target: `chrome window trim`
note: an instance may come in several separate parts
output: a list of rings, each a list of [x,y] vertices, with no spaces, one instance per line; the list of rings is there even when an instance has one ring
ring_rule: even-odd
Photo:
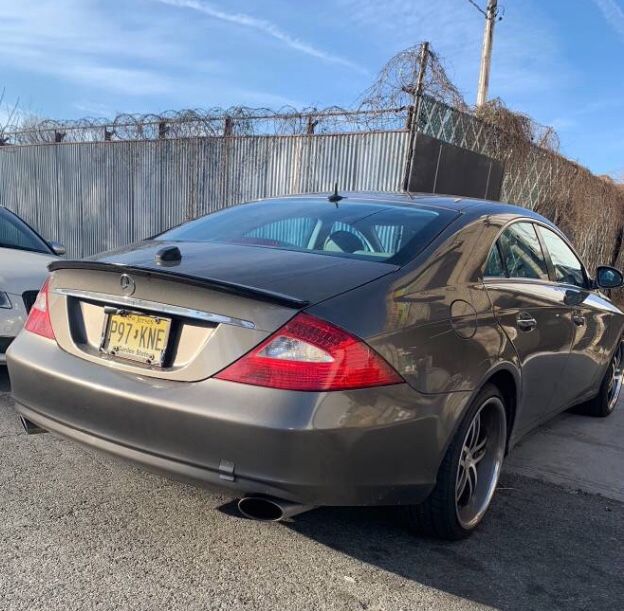
[[[206,311],[198,310],[131,297],[127,297],[96,292],[61,288],[54,288],[54,294],[107,304],[113,304],[132,308],[136,308],[213,323],[230,325],[250,329],[255,329],[254,322]]]
[[[519,216],[509,220],[502,224],[490,248],[481,268],[481,281],[499,280],[519,280],[519,278],[513,278],[508,276],[502,277],[491,277],[484,274],[485,267],[490,252],[492,248],[498,241],[501,235],[512,225],[519,222],[530,222],[538,228],[543,227],[553,232],[570,248],[581,264],[589,286],[584,288],[564,283],[560,283],[550,278],[550,271],[548,280],[540,280],[540,281],[565,287],[568,286],[581,290],[590,291],[597,291],[594,286],[592,277],[588,274],[587,267],[576,249],[567,237],[556,225],[545,222],[539,219],[529,217]],[[538,229],[535,230],[541,243],[542,239]],[[547,250],[543,253],[545,257],[550,255]],[[490,214],[488,218],[497,216],[494,214]],[[543,252],[545,247],[542,247]]]

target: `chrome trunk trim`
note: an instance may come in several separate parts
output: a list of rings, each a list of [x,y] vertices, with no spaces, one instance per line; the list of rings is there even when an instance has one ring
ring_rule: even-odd
[[[96,292],[61,288],[55,288],[53,292],[59,295],[106,304],[110,304],[150,311],[208,322],[235,326],[250,329],[256,329],[253,322],[220,314],[198,310],[131,297],[127,297]]]

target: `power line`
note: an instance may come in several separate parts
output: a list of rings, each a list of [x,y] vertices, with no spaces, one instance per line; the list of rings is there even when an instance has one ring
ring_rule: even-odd
[[[466,0],[483,15],[487,18],[488,18],[488,16],[485,10],[480,7],[474,0]]]
[[[487,10],[482,8],[475,0],[467,0],[468,4],[469,3],[477,10],[487,19],[495,20],[498,19],[499,21],[502,20],[504,13],[504,7],[498,6],[494,12],[490,16]]]

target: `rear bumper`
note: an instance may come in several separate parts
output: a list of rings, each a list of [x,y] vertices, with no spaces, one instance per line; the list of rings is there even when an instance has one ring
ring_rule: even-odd
[[[12,345],[8,359],[13,391],[21,415],[46,429],[144,465],[234,491],[236,495],[264,494],[311,505],[356,505],[417,503],[424,500],[434,486],[437,470],[452,431],[468,397],[462,393],[447,395],[420,395],[407,384],[348,392],[312,393],[279,391],[210,379],[194,383],[173,382],[124,373],[104,365],[95,364],[61,351],[55,343],[24,332]]]

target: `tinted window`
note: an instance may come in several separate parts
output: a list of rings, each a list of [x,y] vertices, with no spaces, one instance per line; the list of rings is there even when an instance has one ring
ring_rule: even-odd
[[[506,273],[497,243],[493,245],[493,246],[489,254],[484,271],[484,275],[487,277],[506,277]]]
[[[22,221],[17,217],[5,209],[0,208],[0,247],[39,252],[50,254],[50,250],[44,242]]]
[[[251,243],[260,243],[264,240],[268,246],[278,246],[283,243],[290,244],[299,248],[306,248],[308,244],[313,230],[316,224],[316,220],[308,217],[302,217],[298,218],[290,218],[277,221],[257,227],[246,233],[243,237],[248,238]]]
[[[161,234],[157,239],[175,241],[207,241],[294,250],[311,251],[329,255],[368,259],[402,264],[409,260],[430,242],[432,238],[458,215],[454,210],[412,205],[387,205],[378,202],[343,200],[337,205],[325,199],[297,199],[271,200],[235,206],[200,218]]]
[[[582,264],[569,246],[557,235],[553,232],[540,226],[539,230],[542,236],[547,250],[550,256],[555,272],[555,281],[570,284],[585,288],[586,286],[586,280]]]
[[[547,266],[536,231],[532,223],[520,222],[512,225],[504,231],[499,240],[499,244],[504,261],[504,265],[510,278],[521,278],[548,279]]]
[[[332,225],[322,246],[322,250],[337,252],[347,252],[363,254],[386,254],[379,249],[375,250],[370,244],[365,235],[360,231],[350,224],[339,221]]]
[[[374,226],[375,236],[385,251],[394,252],[400,250],[403,245],[412,237],[408,231],[405,231],[405,227],[402,225],[384,224],[385,225],[378,224]]]

